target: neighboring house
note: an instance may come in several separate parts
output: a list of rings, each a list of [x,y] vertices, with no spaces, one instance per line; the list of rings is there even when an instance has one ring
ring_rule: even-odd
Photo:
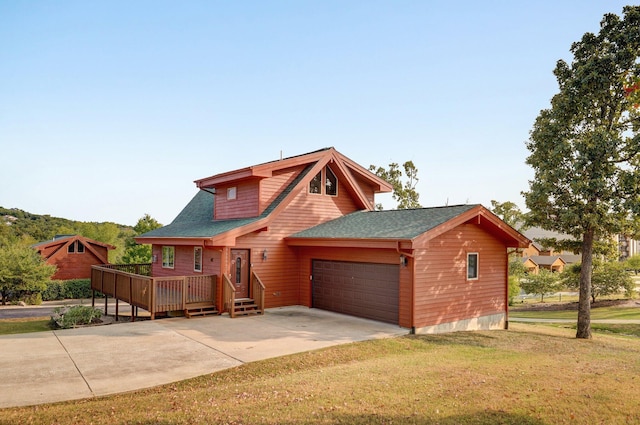
[[[551,256],[539,255],[541,256],[524,257],[523,262],[528,273],[537,274],[540,269],[546,269],[552,272],[562,272],[564,268],[567,263],[563,256],[555,255]]]
[[[539,241],[542,239],[549,239],[554,238],[560,241],[562,240],[573,239],[573,237],[569,235],[543,229],[539,227],[534,227],[526,229],[522,232],[526,237],[532,241],[531,245],[522,251],[522,258],[532,258],[536,263],[540,264],[539,260],[548,264],[549,260],[540,257],[560,257],[565,264],[561,266],[556,264],[557,267],[552,267],[552,271],[562,271],[565,265],[581,262],[581,255],[568,251],[557,251],[552,247],[545,246]],[[618,235],[613,238],[618,246],[619,261],[623,261],[630,257],[639,253],[638,242],[627,236],[622,235]]]
[[[249,299],[253,296],[249,273],[256,273],[264,287],[264,307],[269,308],[292,305],[304,305],[396,324],[418,333],[443,332],[454,330],[503,328],[507,326],[507,247],[524,248],[531,242],[481,205],[461,205],[407,210],[375,211],[374,194],[393,191],[391,185],[331,147],[314,152],[215,175],[195,181],[199,191],[171,224],[136,237],[137,243],[152,244],[153,261],[151,275],[159,279],[165,276],[215,275],[218,280],[217,305],[221,311],[228,309],[220,289],[227,281],[234,286],[236,298]]]
[[[57,270],[52,279],[59,280],[80,279],[91,278],[91,265],[108,264],[108,251],[116,248],[114,246],[83,237],[79,235],[57,235],[51,240],[32,245],[45,260],[47,263],[57,266]]]

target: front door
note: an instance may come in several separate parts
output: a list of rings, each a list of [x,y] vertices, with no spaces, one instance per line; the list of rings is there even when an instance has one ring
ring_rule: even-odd
[[[235,298],[249,298],[249,250],[243,249],[231,249],[231,279],[235,289]]]

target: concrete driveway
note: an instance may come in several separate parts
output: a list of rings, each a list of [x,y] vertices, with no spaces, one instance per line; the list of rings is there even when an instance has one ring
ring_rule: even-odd
[[[25,334],[0,336],[0,408],[38,404],[94,397],[140,389],[182,380],[237,366],[249,362],[351,342],[390,337],[407,334],[409,330],[393,325],[299,306],[267,309],[265,315],[232,319],[225,315],[189,319],[175,318]]]

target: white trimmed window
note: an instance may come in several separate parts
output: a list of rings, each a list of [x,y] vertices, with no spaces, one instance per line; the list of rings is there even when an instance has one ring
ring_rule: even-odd
[[[477,280],[479,276],[479,253],[467,253],[467,280]]]
[[[194,247],[194,271],[198,272],[202,272],[202,247]]]
[[[310,182],[309,187],[309,193],[316,194],[322,194],[330,196],[337,196],[338,186],[338,181],[336,176],[330,168],[327,166],[315,175]]]
[[[227,188],[227,200],[235,200],[237,196],[237,188],[235,187],[229,187],[231,188]]]
[[[325,171],[325,194],[331,196],[337,196],[337,189],[338,183],[337,178],[330,168],[326,166]]]
[[[175,247],[173,246],[163,246],[162,249],[162,267],[164,268],[168,268],[172,269],[174,268],[175,256]]]

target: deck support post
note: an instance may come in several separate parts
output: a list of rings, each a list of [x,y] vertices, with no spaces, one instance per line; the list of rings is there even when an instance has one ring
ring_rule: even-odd
[[[118,321],[119,315],[119,301],[117,297],[116,299],[115,316],[115,320]]]

